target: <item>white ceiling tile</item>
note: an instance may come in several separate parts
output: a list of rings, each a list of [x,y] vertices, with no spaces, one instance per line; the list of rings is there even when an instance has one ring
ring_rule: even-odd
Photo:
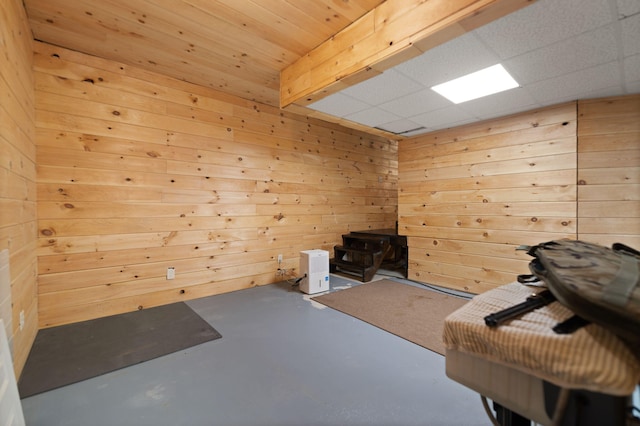
[[[412,135],[538,108],[572,100],[640,93],[640,0],[539,0],[530,6],[439,46],[374,78],[345,90],[339,98],[333,95],[311,106],[325,112],[369,126],[388,126],[391,131],[399,132],[413,125],[427,127],[424,131],[412,132],[406,135]],[[522,87],[455,106],[441,96],[430,90],[432,86],[495,64],[501,61]]]
[[[628,83],[640,80],[640,54],[632,56],[630,56],[624,59],[623,63],[624,69],[625,83]]]
[[[607,97],[616,96],[621,96],[626,94],[624,90],[621,86],[614,86],[605,88],[597,89],[590,92],[584,92],[584,94],[580,96],[580,99],[591,99]]]
[[[406,119],[397,120],[397,121],[381,124],[376,127],[378,127],[391,132],[400,134],[401,133],[405,133],[411,130],[415,130],[415,129],[423,127],[422,125],[410,120]]]
[[[520,84],[527,84],[555,77],[616,60],[618,56],[616,32],[616,27],[611,24],[590,32],[544,47],[509,60],[504,63],[505,68],[513,75]]]
[[[477,33],[481,39],[497,53],[501,58],[506,59],[540,48],[594,29],[609,23],[613,18],[608,1],[598,0],[539,0],[531,5],[478,29]]]
[[[317,102],[313,103],[309,107],[318,111],[324,112],[339,117],[343,117],[371,107],[370,105],[341,93],[337,93],[326,97]]]
[[[620,74],[621,74],[618,62],[612,62],[588,69],[535,83],[529,86],[529,93],[539,102],[546,105],[583,98],[585,93],[591,93],[603,89],[616,86],[621,87]]]
[[[626,83],[626,93],[629,94],[636,93],[640,93],[640,80],[636,81]],[[606,95],[609,96],[611,95]]]
[[[377,105],[417,91],[421,90],[422,86],[418,83],[392,69],[390,69],[379,75],[363,82],[348,88],[343,91],[343,93],[371,105]]]
[[[626,17],[640,13],[640,1],[636,0],[617,0],[617,5],[619,19],[620,18]]]
[[[472,33],[468,33],[430,50],[417,57],[395,67],[396,70],[428,87],[430,87],[499,63],[499,58],[494,54]]]
[[[640,14],[637,14],[620,21],[622,34],[623,54],[625,57],[635,55],[640,53]]]
[[[430,131],[437,130],[424,127],[422,129],[409,132],[405,133],[402,134],[403,137],[409,137],[418,135],[430,132]]]
[[[378,126],[382,124],[392,122],[401,119],[401,117],[376,107],[374,107],[352,114],[348,115],[344,117],[345,119],[359,123],[367,126],[374,127]]]
[[[510,90],[467,102],[458,105],[459,108],[480,119],[486,119],[498,117],[537,108],[541,105],[530,95],[526,89],[520,88],[516,88]]]
[[[451,105],[451,102],[447,100],[443,97],[430,89],[424,89],[420,91],[389,102],[383,103],[379,107],[402,117],[408,117],[442,108]]]
[[[433,128],[441,128],[453,126],[459,123],[474,121],[476,118],[462,109],[455,106],[449,107],[411,117],[411,120],[426,127]]]

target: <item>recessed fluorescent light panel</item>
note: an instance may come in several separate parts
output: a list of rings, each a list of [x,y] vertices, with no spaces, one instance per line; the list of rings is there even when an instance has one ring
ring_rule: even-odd
[[[462,103],[471,100],[519,87],[519,85],[500,63],[492,66],[430,88],[456,104]]]

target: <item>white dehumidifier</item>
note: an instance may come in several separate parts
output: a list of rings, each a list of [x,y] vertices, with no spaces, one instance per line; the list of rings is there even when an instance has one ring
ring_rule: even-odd
[[[301,291],[308,294],[312,294],[329,290],[329,252],[324,250],[315,249],[300,252],[300,272],[303,276],[300,282],[299,287]]]

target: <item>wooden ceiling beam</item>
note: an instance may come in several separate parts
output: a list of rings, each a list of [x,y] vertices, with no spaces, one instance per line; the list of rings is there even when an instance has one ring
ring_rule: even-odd
[[[340,90],[381,73],[385,70],[414,57],[436,46],[533,3],[533,0],[387,0],[283,70],[280,76],[280,105],[282,109],[292,104],[306,106]]]

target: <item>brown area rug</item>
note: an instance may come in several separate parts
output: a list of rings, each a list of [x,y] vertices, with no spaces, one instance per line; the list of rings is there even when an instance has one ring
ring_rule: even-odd
[[[381,280],[355,286],[348,289],[314,297],[313,300],[361,320],[440,354],[444,355],[445,348],[442,340],[442,336],[445,317],[465,304],[467,299],[447,295],[430,290],[388,280]]]

